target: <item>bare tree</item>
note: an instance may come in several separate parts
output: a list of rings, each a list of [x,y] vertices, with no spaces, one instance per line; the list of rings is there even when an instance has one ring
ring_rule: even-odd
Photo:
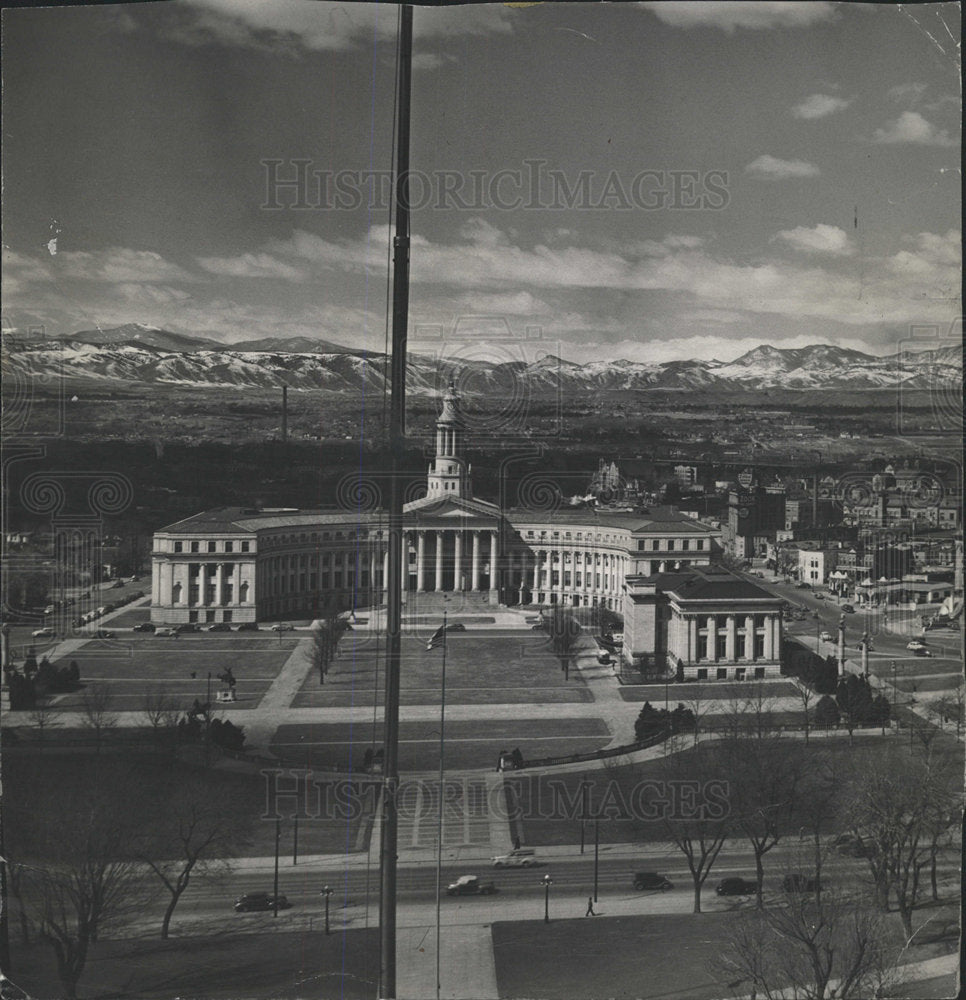
[[[919,899],[922,870],[928,865],[932,868],[945,832],[962,816],[962,794],[955,776],[959,770],[946,755],[929,754],[928,749],[924,759],[912,759],[896,754],[874,761],[855,811],[859,825],[865,830],[872,849],[868,861],[880,908],[887,911],[894,900],[907,937],[912,937],[912,914]]]
[[[868,906],[825,893],[819,898],[804,894],[786,897],[780,905],[742,915],[726,940],[722,956],[714,963],[717,971],[729,979],[729,987],[751,993],[775,1000],[791,995],[808,1000],[823,1000],[830,996],[845,999],[875,996],[890,972],[890,937],[881,916]]]
[[[176,700],[168,694],[162,685],[154,685],[145,691],[142,704],[141,714],[150,726],[156,739],[160,737],[161,731],[173,729],[176,725],[182,713]]]
[[[105,925],[142,906],[143,875],[129,853],[132,840],[136,835],[134,811],[128,807],[134,788],[120,792],[115,781],[99,784],[94,775],[75,783],[56,805],[57,813],[36,817],[31,840],[32,851],[44,861],[23,870],[27,885],[22,898],[30,898],[31,919],[40,938],[52,948],[65,996],[71,1000],[77,996],[77,985],[86,965],[90,948]]]
[[[816,698],[816,694],[806,681],[799,678],[792,678],[801,705],[806,745],[809,741],[810,729],[811,720],[810,711],[812,703]]]
[[[105,736],[117,726],[118,719],[116,713],[112,709],[114,698],[113,692],[109,685],[100,683],[93,683],[86,688],[82,697],[82,724],[94,733],[97,750],[99,751]]]
[[[793,815],[804,766],[804,748],[800,742],[774,737],[726,740],[721,745],[721,761],[728,767],[733,820],[752,846],[756,864],[758,908],[763,906],[764,855],[775,847]]]
[[[705,744],[706,752],[665,757],[664,770],[669,786],[688,791],[694,794],[680,795],[672,802],[662,821],[667,840],[684,855],[692,878],[694,895],[693,913],[701,913],[701,891],[729,832],[728,782],[717,762],[717,755],[712,746]]]
[[[58,717],[60,713],[47,699],[40,699],[28,713],[28,717],[33,725],[37,728],[40,741],[43,742],[45,731],[54,728],[59,725]]]
[[[171,920],[179,901],[193,879],[204,879],[226,874],[231,870],[230,858],[244,841],[247,828],[239,822],[237,810],[232,808],[230,792],[212,794],[211,786],[204,782],[180,782],[164,800],[163,807],[152,826],[152,833],[144,843],[149,848],[142,856],[142,860],[161,882],[169,895],[161,926],[161,938],[168,939]]]

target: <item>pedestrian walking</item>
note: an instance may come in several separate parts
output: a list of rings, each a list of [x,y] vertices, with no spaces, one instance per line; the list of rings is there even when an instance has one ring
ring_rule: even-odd
[[[591,916],[596,915],[593,905],[594,901],[592,896],[589,896],[585,916]]]

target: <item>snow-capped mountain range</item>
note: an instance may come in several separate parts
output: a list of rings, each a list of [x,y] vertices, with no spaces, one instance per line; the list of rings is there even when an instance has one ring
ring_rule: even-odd
[[[526,390],[570,393],[651,389],[825,389],[893,387],[930,388],[962,380],[962,350],[960,345],[879,357],[830,345],[818,344],[794,350],[763,345],[730,362],[686,360],[648,364],[620,359],[579,364],[548,355],[535,361],[473,362],[439,363],[435,358],[409,355],[409,392],[434,394],[458,368],[464,369],[461,381],[467,393],[500,393]],[[28,377],[56,375],[73,378],[187,385],[275,387],[286,385],[298,389],[320,389],[346,393],[382,391],[389,374],[384,356],[319,340],[266,338],[226,344],[132,323],[114,329],[86,331],[55,339],[31,340],[12,334],[4,337],[4,373]]]

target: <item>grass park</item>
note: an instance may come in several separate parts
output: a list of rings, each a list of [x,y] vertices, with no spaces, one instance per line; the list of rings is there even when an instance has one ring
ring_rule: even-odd
[[[526,632],[516,636],[482,634],[486,641],[480,641],[480,633],[456,633],[448,637],[446,655],[446,704],[453,705],[528,703],[557,704],[590,702],[593,697],[576,670],[571,670],[569,679],[565,679],[558,660],[549,650],[546,636]],[[385,646],[381,635],[350,631],[341,638],[338,655],[331,663],[322,685],[316,671],[309,674],[292,707],[345,707],[355,705],[382,705],[384,696]],[[401,705],[439,705],[442,680],[442,649],[426,650],[426,643],[433,630],[427,627],[422,635],[403,635],[401,656]]]
[[[103,941],[92,951],[77,993],[84,1000],[168,1000],[172,997],[189,997],[223,1000],[269,997],[287,1000],[329,1000],[335,996],[347,1000],[369,1000],[376,997],[379,968],[379,928],[338,931],[327,936],[320,931],[289,933],[237,933],[187,938]],[[14,950],[16,964],[12,979],[30,997],[55,997],[61,989],[51,949],[47,945],[35,944]]]
[[[230,667],[236,679],[236,702],[220,705],[219,709],[237,711],[255,707],[292,653],[299,641],[290,634],[216,633],[185,634],[177,638],[155,636],[149,633],[121,634],[117,639],[91,639],[72,652],[54,661],[55,666],[65,666],[75,660],[80,669],[82,687],[75,691],[55,696],[50,703],[53,711],[82,711],[85,688],[95,683],[110,688],[112,711],[140,711],[149,696],[160,691],[175,704],[187,709],[195,699],[203,702],[221,686],[218,676]]]
[[[695,915],[672,914],[551,920],[550,924],[531,921],[503,921],[491,925],[499,997],[527,997],[536,1000],[570,1000],[575,997],[606,997],[618,1000],[650,999],[711,1000],[725,996],[751,994],[750,984],[727,983],[715,965],[736,919],[733,913],[724,912]],[[948,954],[954,942],[947,937],[930,934],[927,926],[914,945],[901,952],[895,947],[889,958],[909,963]],[[937,992],[914,992],[916,984],[885,989],[884,996],[955,996],[958,988],[955,974],[931,981]],[[931,921],[941,928],[956,918],[955,908],[947,903],[940,911],[923,916],[923,924]]]

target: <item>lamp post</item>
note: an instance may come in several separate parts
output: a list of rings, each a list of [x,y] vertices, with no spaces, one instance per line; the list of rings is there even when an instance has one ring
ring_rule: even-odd
[[[326,884],[320,894],[323,895],[325,904],[325,934],[330,935],[330,897],[334,891]]]
[[[542,880],[545,890],[545,902],[544,923],[550,923],[549,912],[549,891],[550,887],[553,883],[553,881],[549,875],[545,875]]]

